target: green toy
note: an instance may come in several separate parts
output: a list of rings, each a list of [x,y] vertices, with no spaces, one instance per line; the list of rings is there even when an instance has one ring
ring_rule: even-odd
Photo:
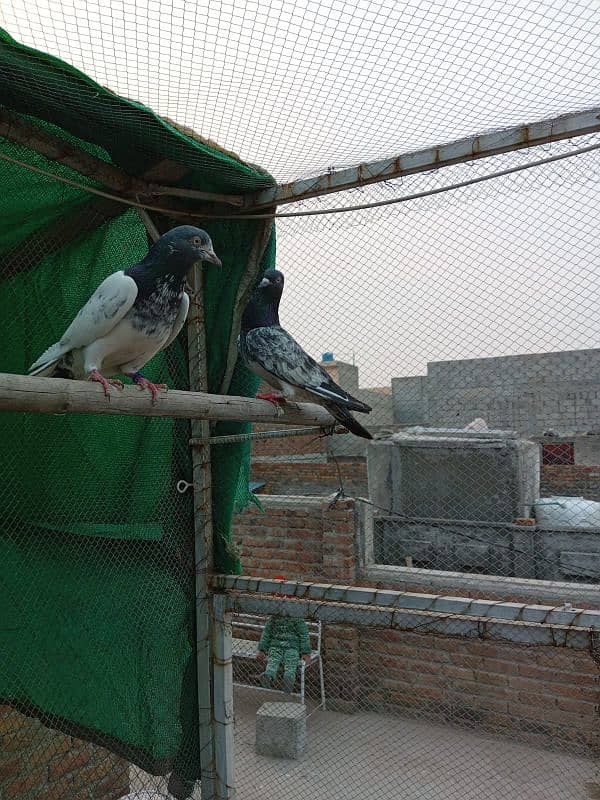
[[[309,661],[311,651],[308,627],[305,620],[276,616],[272,616],[267,622],[258,645],[259,652],[267,655],[267,664],[265,670],[260,676],[261,685],[266,688],[272,687],[279,668],[283,661],[283,687],[285,692],[291,693],[294,687],[299,658],[301,654],[305,661]]]

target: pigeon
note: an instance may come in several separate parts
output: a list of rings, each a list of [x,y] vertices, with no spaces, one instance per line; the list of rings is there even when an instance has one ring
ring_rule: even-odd
[[[265,399],[277,403],[287,400],[318,403],[327,409],[332,416],[349,431],[366,439],[372,439],[372,435],[348,412],[353,411],[369,413],[372,408],[350,395],[332,380],[329,374],[311,357],[302,348],[280,324],[278,312],[284,284],[284,276],[279,270],[268,270],[252,296],[243,314],[238,345],[240,356],[248,368],[283,394],[268,393],[256,395],[260,399]]]
[[[157,240],[142,261],[110,275],[103,281],[78,313],[60,340],[48,348],[28,370],[30,375],[83,379],[87,378],[102,385],[106,396],[110,398],[110,384],[123,388],[122,381],[108,379],[101,373],[126,375],[142,388],[148,388],[155,403],[158,389],[167,386],[150,382],[140,371],[156,353],[166,348],[175,339],[185,322],[190,300],[184,289],[186,274],[196,262],[206,261],[223,266],[214,251],[210,236],[200,228],[184,225],[172,229]]]

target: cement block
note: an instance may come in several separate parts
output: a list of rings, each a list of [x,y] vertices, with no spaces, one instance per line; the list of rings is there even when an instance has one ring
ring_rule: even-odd
[[[256,739],[255,748],[257,753],[261,755],[292,759],[297,759],[303,753],[306,743],[306,711],[305,706],[298,703],[288,702],[266,702],[258,710],[256,716]]]

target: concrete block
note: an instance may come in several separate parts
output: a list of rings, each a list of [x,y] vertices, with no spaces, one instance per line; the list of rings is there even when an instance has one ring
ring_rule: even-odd
[[[256,752],[261,755],[292,759],[297,759],[303,753],[306,743],[306,711],[305,706],[298,703],[288,702],[266,702],[258,709],[256,717]]]
[[[408,433],[369,443],[368,451],[368,480],[371,499],[378,507],[406,517],[481,521],[511,523],[518,517],[530,516],[531,505],[539,495],[539,444],[515,438],[513,434],[490,432],[482,436],[468,431],[459,432],[460,438],[446,431],[429,429],[421,435]]]

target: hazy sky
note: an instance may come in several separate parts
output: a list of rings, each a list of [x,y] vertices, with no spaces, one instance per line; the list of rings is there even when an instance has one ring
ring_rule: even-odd
[[[185,0],[39,0],[1,0],[0,22],[17,40],[61,56],[107,86],[207,135],[285,180],[398,153],[499,127],[600,105],[600,1],[501,2],[497,0],[309,2],[288,0],[196,3]],[[326,349],[347,360],[355,353],[363,385],[386,384],[393,375],[421,374],[428,361],[600,345],[598,228],[599,158],[595,153],[514,177],[387,209],[277,223],[279,264],[288,277],[281,318],[316,357]],[[516,154],[475,166],[466,166],[351,193],[345,203],[399,195],[532,158]],[[545,148],[538,156],[584,143],[579,142]],[[320,207],[342,198],[322,198]]]

